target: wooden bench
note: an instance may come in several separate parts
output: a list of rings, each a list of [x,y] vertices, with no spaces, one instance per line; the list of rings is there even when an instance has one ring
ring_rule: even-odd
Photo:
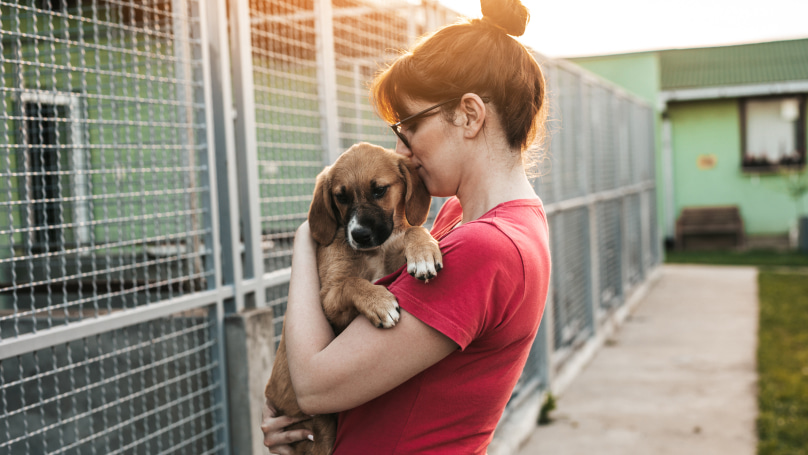
[[[712,207],[692,207],[683,209],[676,223],[676,249],[713,249],[741,247],[744,241],[744,226],[738,206],[714,206]]]

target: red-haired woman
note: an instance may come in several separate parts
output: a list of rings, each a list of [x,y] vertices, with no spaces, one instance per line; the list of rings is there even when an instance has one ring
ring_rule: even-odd
[[[543,131],[546,110],[544,80],[539,66],[529,51],[511,36],[521,36],[530,17],[519,0],[482,0],[483,18],[449,25],[424,38],[376,77],[370,93],[378,114],[392,125],[398,137],[396,152],[410,158],[432,196],[451,197],[442,207],[431,232],[441,245],[444,266],[436,278],[425,284],[400,271],[381,280],[401,304],[400,320],[393,329],[378,329],[361,316],[336,338],[321,310],[315,248],[306,223],[297,231],[285,329],[290,374],[301,409],[309,415],[340,412],[334,454],[484,454],[525,363],[543,314],[550,274],[548,226],[542,203],[535,193],[526,173],[531,147]],[[266,444],[273,453],[288,453],[288,443],[309,437],[304,431],[283,431],[292,422],[267,408],[262,426]]]

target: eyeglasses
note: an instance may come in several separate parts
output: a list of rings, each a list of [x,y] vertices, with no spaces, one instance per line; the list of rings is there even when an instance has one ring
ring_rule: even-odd
[[[455,101],[459,100],[461,98],[453,98],[430,107],[417,113],[410,116],[394,124],[389,125],[394,132],[397,136],[408,149],[411,147],[407,139],[404,135],[401,130],[401,126],[405,123],[414,120],[435,109],[442,106]]]

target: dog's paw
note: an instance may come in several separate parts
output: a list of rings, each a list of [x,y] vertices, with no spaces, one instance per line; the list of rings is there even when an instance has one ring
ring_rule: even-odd
[[[420,280],[426,281],[435,277],[442,267],[442,263],[427,259],[427,260],[408,261],[407,272],[412,276]]]
[[[373,325],[379,328],[391,328],[400,320],[400,307],[394,295],[383,286],[373,285],[373,290],[356,301],[355,305],[360,312],[368,318]]]
[[[443,266],[442,261],[442,257],[438,243],[426,232],[427,239],[422,235],[418,242],[408,242],[405,248],[405,254],[407,262],[407,271],[411,276],[424,281],[434,278]]]

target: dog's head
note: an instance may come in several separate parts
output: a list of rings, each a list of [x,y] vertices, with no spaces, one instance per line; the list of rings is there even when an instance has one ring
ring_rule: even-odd
[[[394,231],[423,224],[428,216],[431,199],[425,186],[415,171],[410,168],[409,160],[389,150],[367,143],[360,143],[351,147],[339,157],[333,165],[325,168],[317,177],[313,198],[308,215],[309,224],[313,238],[323,246],[332,243],[339,229],[344,229],[346,239],[355,250],[369,250],[381,246]]]

